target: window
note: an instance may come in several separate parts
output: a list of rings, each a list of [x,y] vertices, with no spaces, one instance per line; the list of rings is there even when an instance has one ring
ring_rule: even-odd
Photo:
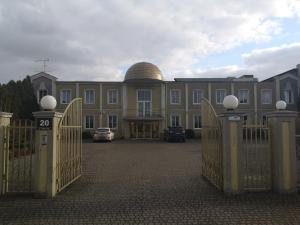
[[[117,127],[117,116],[115,115],[109,115],[108,118],[108,127],[114,129],[118,128]]]
[[[193,90],[193,104],[201,104],[202,92],[203,91],[196,89],[198,90]]]
[[[152,101],[151,90],[144,89],[142,90],[138,90],[137,93],[137,115],[140,117],[149,117],[151,114]]]
[[[48,94],[48,91],[45,89],[40,89],[38,93],[38,100],[40,104],[41,99]]]
[[[270,89],[266,90],[261,90],[261,104],[272,104],[272,90],[268,90]]]
[[[283,90],[281,96],[281,100],[285,101],[287,104],[292,104],[294,101],[293,97],[293,93],[291,89],[285,89],[287,90]]]
[[[246,125],[247,124],[248,116],[244,115],[246,116],[243,116],[243,125]]]
[[[223,104],[223,101],[226,95],[226,90],[224,89],[217,89],[216,92],[216,104]]]
[[[92,115],[86,115],[85,118],[85,128],[88,129],[93,129],[94,127],[94,116]]]
[[[239,103],[242,104],[249,104],[249,90],[243,89],[241,91],[240,89],[238,94],[239,98]]]
[[[171,102],[169,103],[174,104],[180,104],[181,98],[181,94],[180,90],[171,90],[170,95],[171,95],[170,98]]]
[[[180,116],[178,115],[171,115],[171,126],[174,127],[180,126]]]
[[[198,129],[202,127],[201,122],[201,116],[199,115],[194,115],[193,120],[193,127],[194,129]]]
[[[71,90],[63,90],[61,91],[60,100],[61,104],[66,104],[70,103],[71,99]]]
[[[93,90],[85,90],[85,104],[94,104],[95,102],[95,91]]]
[[[267,118],[268,117],[264,116],[262,118],[262,123],[263,125],[267,125]]]
[[[107,95],[107,100],[108,104],[117,104],[118,102],[118,90],[113,89],[109,89],[111,90],[108,90]]]

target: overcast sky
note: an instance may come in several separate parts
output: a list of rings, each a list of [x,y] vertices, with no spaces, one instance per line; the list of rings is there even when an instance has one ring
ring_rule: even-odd
[[[122,81],[127,69],[136,62],[145,61],[154,63],[162,70],[165,80],[171,80],[175,77],[215,77],[238,76],[244,74],[255,74],[260,80],[296,67],[300,62],[300,0],[265,0],[261,1],[245,0],[153,0],[149,1],[135,0],[42,0],[0,0],[0,82],[6,82],[11,79],[21,79],[25,76],[34,74],[42,70],[42,63],[35,61],[44,58],[50,58],[46,71],[62,80],[95,80],[104,81],[111,80]]]

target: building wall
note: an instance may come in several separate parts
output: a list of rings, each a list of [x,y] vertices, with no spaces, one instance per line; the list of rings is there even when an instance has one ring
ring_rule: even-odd
[[[281,92],[288,87],[292,89],[294,97],[294,102],[288,105],[288,110],[297,110],[297,104],[300,86],[299,71],[293,71],[278,75],[262,82],[257,82],[256,79],[230,78],[219,81],[212,79],[193,81],[170,81],[159,83],[135,83],[113,82],[79,82],[57,81],[54,89],[52,86],[53,81],[45,77],[39,77],[32,81],[32,83],[36,93],[42,83],[47,88],[49,94],[57,95],[57,111],[63,111],[68,104],[61,104],[61,91],[66,89],[71,91],[71,98],[80,97],[83,99],[83,122],[85,122],[85,115],[92,115],[94,118],[94,129],[108,126],[108,115],[117,115],[118,121],[118,125],[115,131],[117,137],[124,137],[128,131],[128,122],[125,117],[132,116],[136,116],[137,110],[137,89],[151,89],[152,95],[152,113],[164,117],[160,124],[161,133],[164,128],[171,125],[171,115],[179,115],[181,124],[187,129],[194,129],[194,115],[201,115],[201,104],[195,104],[193,101],[193,91],[197,89],[202,90],[202,96],[210,100],[217,113],[220,114],[225,111],[223,105],[216,102],[216,90],[221,89],[226,90],[226,95],[233,94],[239,98],[239,90],[246,89],[249,91],[249,102],[246,104],[239,104],[238,110],[247,116],[247,122],[260,122],[267,112],[275,110],[276,101]],[[272,100],[271,104],[262,104],[261,99],[262,90],[272,90]],[[85,102],[85,90],[91,89],[95,91],[95,101],[92,105]],[[109,104],[107,94],[110,89],[117,90],[117,104]],[[171,104],[171,90],[180,90],[180,104]],[[202,129],[195,129],[195,133],[199,134]],[[52,93],[51,90],[56,90],[56,93]],[[124,96],[127,102],[123,101]],[[126,86],[126,91],[125,91],[124,86]]]

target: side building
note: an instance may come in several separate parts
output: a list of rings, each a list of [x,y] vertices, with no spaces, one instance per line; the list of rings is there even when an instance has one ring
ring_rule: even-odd
[[[253,75],[244,75],[240,77],[216,78],[174,78],[174,81],[164,81],[162,73],[157,66],[146,62],[139,62],[129,68],[125,75],[124,81],[114,82],[70,81],[60,81],[54,76],[43,72],[30,76],[38,101],[47,94],[53,95],[58,100],[57,110],[62,112],[72,99],[79,97],[83,98],[83,130],[92,131],[99,127],[111,127],[115,132],[117,137],[129,139],[144,138],[159,138],[164,129],[169,126],[182,126],[186,129],[194,129],[196,136],[201,130],[201,98],[205,97],[209,100],[218,113],[225,112],[222,103],[225,96],[231,94],[237,96],[239,100],[239,111],[244,112],[244,123],[263,123],[267,112],[274,110],[276,101],[281,100],[287,102],[288,110],[296,110],[300,91],[300,65],[293,69],[259,82]]]

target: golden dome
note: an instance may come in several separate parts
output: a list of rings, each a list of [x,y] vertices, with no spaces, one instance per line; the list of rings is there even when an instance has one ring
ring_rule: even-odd
[[[140,62],[131,66],[126,72],[124,81],[145,80],[152,80],[161,81],[163,80],[161,72],[157,66],[151,63],[145,62]]]

